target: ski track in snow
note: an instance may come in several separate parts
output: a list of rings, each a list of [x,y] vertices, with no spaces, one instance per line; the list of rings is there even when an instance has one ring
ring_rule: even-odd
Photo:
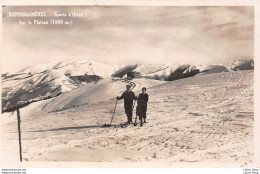
[[[103,123],[109,123],[114,109],[115,99],[113,98],[100,102],[74,107],[58,112],[45,113],[40,115],[22,118],[22,126],[23,156],[26,161],[89,161],[96,162],[100,161],[111,162],[165,162],[182,163],[189,165],[200,164],[205,167],[217,165],[241,167],[250,167],[253,163],[253,125],[254,121],[253,102],[253,71],[237,71],[197,76],[161,84],[154,83],[154,87],[147,88],[149,99],[147,117],[148,124],[143,127],[135,126],[124,128],[102,128]],[[4,131],[3,142],[9,144],[3,148],[3,155],[8,154],[5,159],[18,161],[18,154],[16,121],[4,123],[2,127]],[[114,117],[113,124],[118,124],[126,121],[122,101],[118,106]],[[130,84],[133,90],[139,91],[144,84],[141,80],[121,81]],[[135,108],[132,116],[135,118]],[[150,80],[151,84],[156,81]]]
[[[136,86],[135,82],[131,82],[133,81],[126,79],[122,79],[121,77],[120,81],[126,83],[130,85],[130,89],[133,90]],[[121,91],[119,92],[121,93],[125,91],[125,90]]]
[[[47,112],[50,113],[55,112],[59,112],[73,108],[81,107],[86,105],[90,103],[87,102],[86,103],[78,104],[80,105],[75,105],[61,109],[53,111]],[[131,80],[125,79],[121,79],[118,81],[124,82],[122,83],[126,83],[130,85],[130,89],[132,90],[136,87],[136,83],[139,84],[140,87],[140,83],[138,82],[132,82]],[[119,92],[122,93],[125,91],[125,90],[121,91]]]

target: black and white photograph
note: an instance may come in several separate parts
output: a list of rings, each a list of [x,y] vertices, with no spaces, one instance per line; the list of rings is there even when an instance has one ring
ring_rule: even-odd
[[[253,6],[195,6],[99,5],[2,5],[2,10],[1,91],[1,116],[0,121],[1,135],[0,139],[1,163],[61,162],[110,163],[115,166],[123,161],[124,167],[133,167],[132,163],[143,164],[162,164],[167,167],[185,166],[255,168],[254,115],[254,43],[255,10]]]

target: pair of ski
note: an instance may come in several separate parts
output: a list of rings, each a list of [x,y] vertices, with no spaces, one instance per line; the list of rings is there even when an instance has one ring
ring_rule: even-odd
[[[103,127],[108,127],[121,128],[119,127],[123,128],[130,127],[133,125],[135,126],[139,125],[141,127],[147,123],[147,122],[142,124],[140,123],[135,123],[137,124],[133,123],[127,124],[129,123],[119,124],[113,125],[107,124],[105,124],[101,127],[105,128]]]
[[[132,125],[136,126],[139,125],[141,127],[145,125],[147,123],[138,123],[134,122],[136,123],[132,123],[128,124],[130,123],[120,124],[121,129],[122,128],[131,127]]]

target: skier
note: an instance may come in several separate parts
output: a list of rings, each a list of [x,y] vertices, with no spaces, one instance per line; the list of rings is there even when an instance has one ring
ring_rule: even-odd
[[[142,92],[143,93],[139,94],[137,102],[138,106],[137,107],[137,112],[139,116],[139,119],[141,123],[140,126],[144,125],[142,124],[145,123],[146,123],[146,118],[147,106],[148,98],[149,98],[147,93],[146,92],[146,88],[144,87],[142,88]],[[144,119],[144,122],[143,121]]]
[[[133,100],[137,100],[137,98],[134,93],[134,92],[131,91],[131,87],[130,85],[126,85],[126,89],[128,89],[120,96],[122,97],[117,96],[118,101],[119,100],[124,99],[124,104],[125,112],[127,116],[127,124],[133,123],[132,122],[132,118],[133,104]]]

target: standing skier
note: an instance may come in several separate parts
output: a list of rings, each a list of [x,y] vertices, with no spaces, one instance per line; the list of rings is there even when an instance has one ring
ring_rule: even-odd
[[[124,104],[125,112],[127,116],[128,121],[127,122],[128,124],[132,123],[132,118],[133,104],[133,100],[137,100],[137,98],[134,93],[134,92],[131,91],[131,87],[130,85],[126,85],[126,89],[127,89],[121,96],[120,98],[118,95],[117,99],[119,100],[124,99]]]
[[[139,120],[141,121],[141,125],[140,126],[144,125],[142,124],[145,123],[146,123],[146,114],[147,110],[148,94],[146,92],[146,88],[144,87],[142,88],[142,92],[143,93],[139,94],[137,102],[138,106],[137,105],[138,110],[137,108],[138,111],[137,112],[139,116]],[[143,121],[144,118],[144,122]]]

